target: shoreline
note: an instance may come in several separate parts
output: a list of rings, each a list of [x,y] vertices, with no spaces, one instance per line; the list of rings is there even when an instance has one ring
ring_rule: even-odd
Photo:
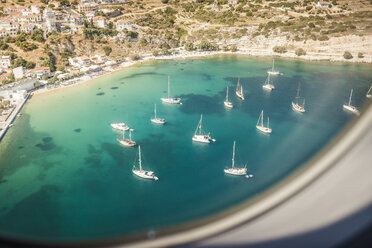
[[[53,88],[44,88],[36,90],[31,95],[37,95],[49,92],[83,84],[111,74],[116,73],[124,69],[146,62],[161,60],[188,59],[186,58],[201,58],[218,55],[242,55],[256,57],[278,57],[286,59],[319,62],[343,63],[362,64],[372,64],[372,56],[367,55],[362,59],[355,59],[348,60],[343,58],[343,55],[334,53],[327,54],[323,53],[308,52],[308,55],[298,56],[292,52],[280,54],[267,50],[250,49],[244,50],[240,50],[235,52],[229,51],[193,51],[189,52],[179,49],[176,54],[154,56],[150,54],[143,54],[138,61],[127,61],[120,64],[117,68],[112,71],[105,71],[96,75],[94,74],[90,75],[88,79],[84,79],[80,81],[66,85],[59,85]]]

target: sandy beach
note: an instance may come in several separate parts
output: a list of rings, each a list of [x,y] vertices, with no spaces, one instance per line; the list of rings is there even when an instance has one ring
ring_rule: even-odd
[[[174,54],[154,56],[150,54],[143,54],[138,61],[126,61],[122,63],[113,71],[102,71],[99,73],[93,73],[88,76],[83,76],[76,80],[77,82],[65,85],[58,84],[58,86],[51,88],[42,88],[33,92],[32,95],[36,95],[69,87],[80,85],[102,77],[119,71],[132,66],[138,65],[144,62],[158,60],[186,59],[187,58],[198,58],[217,55],[243,55],[259,57],[278,57],[310,61],[323,61],[336,62],[359,63],[372,63],[372,56],[366,55],[362,58],[344,59],[343,54],[335,53],[323,53],[309,52],[303,56],[298,56],[293,52],[288,52],[281,54],[272,52],[272,49],[246,49],[242,48],[241,50],[235,52],[227,51],[186,51],[182,49],[176,49]]]

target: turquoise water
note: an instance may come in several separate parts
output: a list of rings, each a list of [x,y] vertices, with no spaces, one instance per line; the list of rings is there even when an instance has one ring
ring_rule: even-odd
[[[0,145],[0,234],[41,240],[84,240],[116,237],[184,223],[204,217],[210,216],[253,197],[283,179],[320,150],[352,119],[353,115],[342,110],[342,104],[348,100],[350,89],[354,87],[353,104],[360,107],[363,103],[372,78],[370,65],[311,63],[287,60],[276,60],[276,68],[285,74],[274,79],[276,89],[268,94],[261,89],[266,77],[266,70],[271,67],[271,59],[230,56],[219,56],[206,59],[152,62],[118,72],[79,86],[36,96],[29,100],[22,111],[23,116],[18,118]],[[160,181],[143,180],[133,175],[131,171],[137,152],[137,148],[124,148],[115,139],[121,135],[110,128],[109,122],[125,122],[135,129],[133,139],[142,146],[144,168],[155,172]],[[223,169],[231,166],[233,140],[237,141],[237,164],[247,163],[248,173],[255,176],[250,179],[225,175]],[[196,144],[190,141],[202,112],[205,127],[217,141],[211,145]],[[301,82],[301,95],[306,98],[306,114],[297,114],[291,108],[291,102],[295,97],[298,82]],[[171,78],[172,96],[182,97],[183,105],[173,106],[161,104],[159,97],[166,96],[168,74]],[[271,135],[262,134],[256,130],[255,126],[262,108],[265,115],[270,117]],[[154,125],[149,121],[153,114],[154,103],[157,103],[158,116],[168,120],[164,126]],[[242,102],[234,96],[237,76],[245,89],[246,100]],[[223,105],[227,85],[230,86],[230,98],[235,108],[227,111]]]

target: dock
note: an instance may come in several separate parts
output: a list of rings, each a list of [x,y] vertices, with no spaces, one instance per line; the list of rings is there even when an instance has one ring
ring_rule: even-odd
[[[1,123],[0,122],[0,127],[2,127],[2,129],[0,132],[0,141],[2,140],[8,130],[10,125],[12,124],[15,119],[17,115],[20,111],[28,99],[29,98],[29,94],[27,94],[26,97],[19,102],[16,107],[14,107],[10,114],[6,117],[5,122]]]

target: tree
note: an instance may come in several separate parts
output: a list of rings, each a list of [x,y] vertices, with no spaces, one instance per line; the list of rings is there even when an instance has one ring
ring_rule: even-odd
[[[236,45],[232,45],[231,48],[231,50],[232,52],[236,52],[238,50]]]
[[[140,59],[140,56],[138,54],[134,54],[130,56],[131,60],[135,61]]]
[[[9,76],[9,80],[10,82],[14,82],[15,81],[15,77],[13,72],[11,72]]]
[[[358,58],[364,58],[364,57],[363,53],[359,52],[358,54]]]
[[[112,50],[112,48],[108,46],[104,46],[103,49],[105,53],[106,56],[109,56],[111,54]]]
[[[199,45],[199,49],[203,51],[213,51],[218,50],[218,45],[210,43],[209,41],[203,40]]]
[[[184,47],[186,51],[191,51],[195,50],[195,48],[193,44],[194,43],[188,42],[187,42]]]
[[[170,1],[168,0],[162,0],[163,5],[164,4],[166,4]]]
[[[295,53],[297,56],[301,56],[306,55],[306,51],[302,48],[297,48],[299,49],[296,49]]]
[[[343,57],[346,59],[352,59],[353,58],[352,54],[348,51],[345,51]]]
[[[136,39],[138,37],[138,33],[133,31],[128,31],[126,34],[126,36],[132,38],[132,39]]]
[[[142,38],[140,41],[140,45],[142,46],[146,46],[148,42],[147,41],[145,38]]]
[[[156,57],[157,56],[159,55],[159,51],[157,50],[153,50],[152,55]]]
[[[274,46],[273,49],[274,52],[279,53],[286,53],[287,51],[285,47],[283,46]]]

